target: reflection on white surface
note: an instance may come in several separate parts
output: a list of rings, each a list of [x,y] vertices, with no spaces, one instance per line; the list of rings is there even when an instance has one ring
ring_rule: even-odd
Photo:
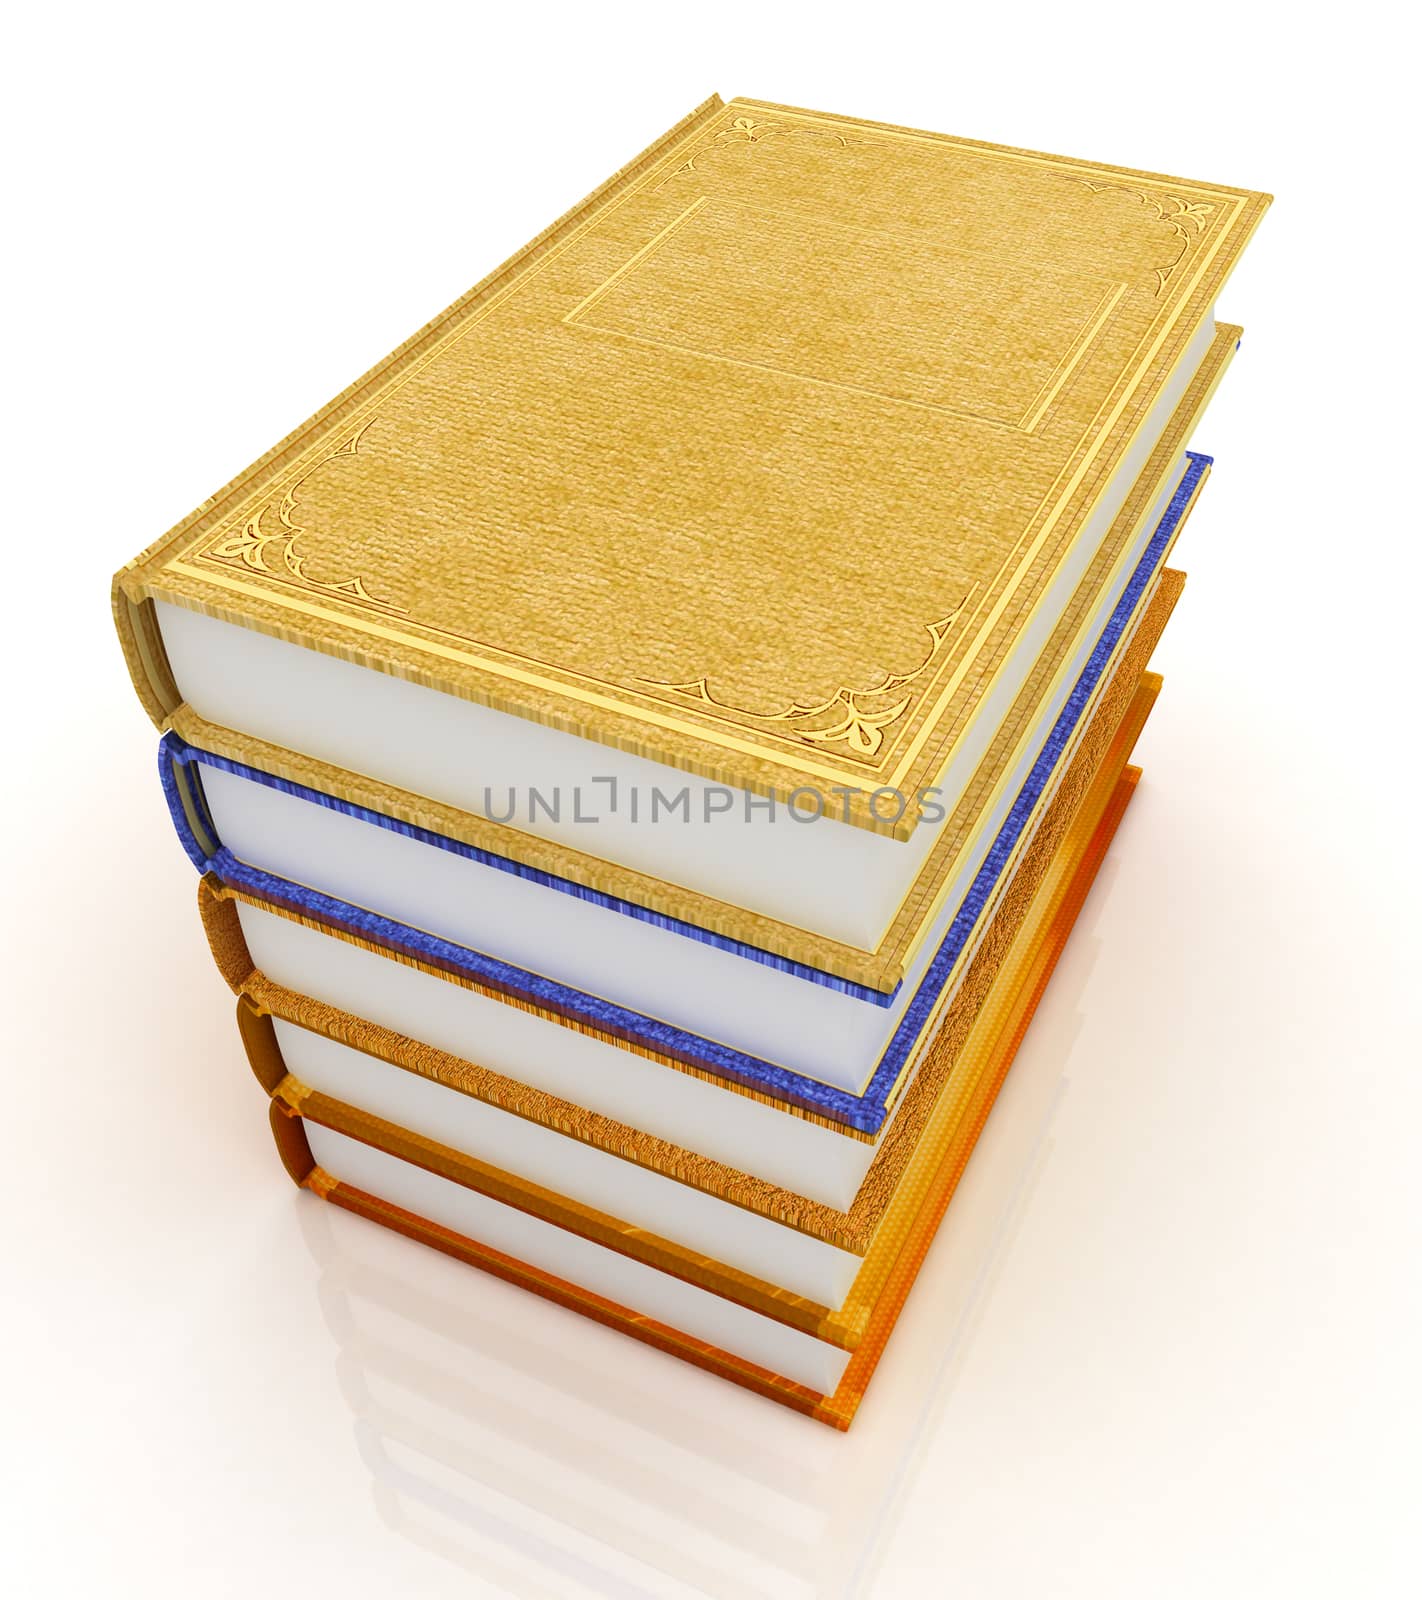
[[[877,1549],[915,1472],[919,1441],[940,1416],[978,1309],[1045,1153],[1066,1081],[1044,1056],[1007,1082],[1002,1115],[993,1119],[849,1435],[791,1413],[330,1205],[303,1196],[296,1210],[319,1275],[317,1294],[337,1348],[336,1371],[380,1516],[401,1537],[518,1595],[550,1593],[815,1600],[866,1593]]]

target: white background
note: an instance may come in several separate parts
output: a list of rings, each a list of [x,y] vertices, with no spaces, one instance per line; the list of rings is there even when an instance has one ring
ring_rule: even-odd
[[[5,691],[7,697],[3,1405],[0,1585],[11,1596],[374,1595],[1373,1596],[1417,1593],[1418,1392],[1417,634],[1415,57],[1392,7],[699,4],[672,8],[350,4],[34,7],[10,22],[6,72]],[[1192,579],[1158,660],[1168,684],[1141,748],[1147,775],[852,1434],[841,1437],[301,1197],[279,1171],[153,774],[155,736],[130,691],[107,613],[109,573],[714,89],[1271,191],[1279,197],[1219,309],[1248,336],[1197,442],[1219,465],[1176,557]]]

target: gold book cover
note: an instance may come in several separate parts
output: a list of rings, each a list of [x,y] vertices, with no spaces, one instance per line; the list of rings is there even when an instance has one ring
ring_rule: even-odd
[[[900,983],[920,954],[954,887],[956,867],[990,839],[989,817],[1022,776],[1024,761],[1039,747],[1088,648],[1129,609],[1129,595],[1110,608],[1138,560],[1158,571],[1169,557],[1209,475],[1208,459],[1186,452],[1184,445],[1235,354],[1241,329],[1217,324],[1209,353],[1191,382],[1055,627],[978,760],[976,769],[918,865],[907,872],[890,920],[871,950],[800,927],[593,855],[579,844],[599,829],[571,829],[554,838],[519,830],[213,723],[182,704],[172,717],[172,734],[201,758],[205,754],[495,855],[717,936],[792,960],[862,987],[887,993]],[[1096,683],[1097,695],[1109,683],[1115,664],[1111,658]],[[1120,642],[1129,643],[1131,623],[1120,627]],[[694,851],[700,840],[675,839]],[[853,898],[847,878],[843,896]]]
[[[328,778],[384,784],[404,814],[435,803],[488,830],[476,759],[566,776],[589,752],[804,808],[842,794],[831,822],[758,859],[750,826],[699,852],[644,828],[631,840],[608,828],[592,850],[567,828],[495,827],[509,855],[565,853],[553,870],[647,904],[664,884],[676,916],[889,990],[944,873],[938,853],[919,846],[922,791],[942,783],[962,797],[1033,666],[1065,670],[1072,640],[1052,632],[1133,491],[1137,521],[1158,504],[1184,440],[1157,460],[1170,422],[1197,412],[1223,365],[1214,299],[1268,203],[1255,193],[755,102],[710,100],[126,568],[114,580],[115,614],[136,685],[160,725],[203,724],[321,764]],[[876,893],[815,897],[836,852]],[[891,865],[845,835],[902,845]],[[973,819],[958,818],[951,839],[962,847]]]

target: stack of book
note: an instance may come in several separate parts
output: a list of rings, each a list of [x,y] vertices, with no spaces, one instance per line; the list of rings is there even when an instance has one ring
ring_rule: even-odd
[[[1239,341],[1212,308],[1268,197],[753,102],[705,104],[117,575],[115,615],[137,691],[161,731],[160,776],[181,841],[199,871],[200,912],[289,1174],[313,1193],[839,1427],[848,1425],[1138,776],[1129,756],[1161,686],[1148,664],[1184,581],[1164,564],[1210,468],[1186,443]]]

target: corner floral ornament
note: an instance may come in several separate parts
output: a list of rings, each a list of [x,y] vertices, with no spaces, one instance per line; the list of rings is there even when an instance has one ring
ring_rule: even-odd
[[[786,723],[794,736],[824,746],[843,743],[857,756],[875,757],[883,745],[884,730],[899,720],[913,703],[913,694],[905,695],[888,705],[876,704],[925,675],[940,657],[951,630],[976,591],[976,583],[949,614],[925,626],[930,638],[930,648],[919,665],[908,672],[888,675],[880,686],[857,689],[842,686],[824,700],[807,706],[794,702],[777,713],[759,713],[721,701],[712,693],[705,675],[682,684],[643,679],[645,683],[745,716],[763,725]],[[839,712],[835,721],[822,727],[804,725]]]
[[[1153,268],[1157,281],[1156,297],[1163,294],[1170,277],[1184,260],[1192,244],[1204,233],[1216,209],[1213,205],[1201,202],[1190,202],[1177,195],[1166,193],[1157,195],[1123,185],[1099,183],[1084,179],[1073,179],[1095,194],[1118,193],[1129,195],[1151,210],[1156,218],[1168,225],[1173,235],[1181,241],[1180,248],[1173,262]]]
[[[721,128],[662,180],[658,187],[685,173],[698,171],[697,160],[717,150],[740,144],[756,144],[777,136],[800,135],[827,141],[843,149],[850,142],[843,136],[826,129],[805,125],[768,121],[759,122],[749,117],[736,117],[728,126]]]
[[[371,607],[399,615],[407,614],[404,608],[374,597],[360,575],[334,582],[319,581],[305,570],[305,556],[296,549],[296,542],[306,530],[296,518],[302,488],[319,471],[339,459],[357,455],[363,437],[375,419],[368,420],[314,462],[308,469],[288,485],[282,494],[263,501],[236,533],[223,537],[207,552],[213,559],[240,564],[270,577],[286,578],[299,585],[341,599],[357,601]],[[269,553],[280,562],[280,568],[273,567],[268,560]],[[270,526],[266,520],[275,511],[276,527]]]

